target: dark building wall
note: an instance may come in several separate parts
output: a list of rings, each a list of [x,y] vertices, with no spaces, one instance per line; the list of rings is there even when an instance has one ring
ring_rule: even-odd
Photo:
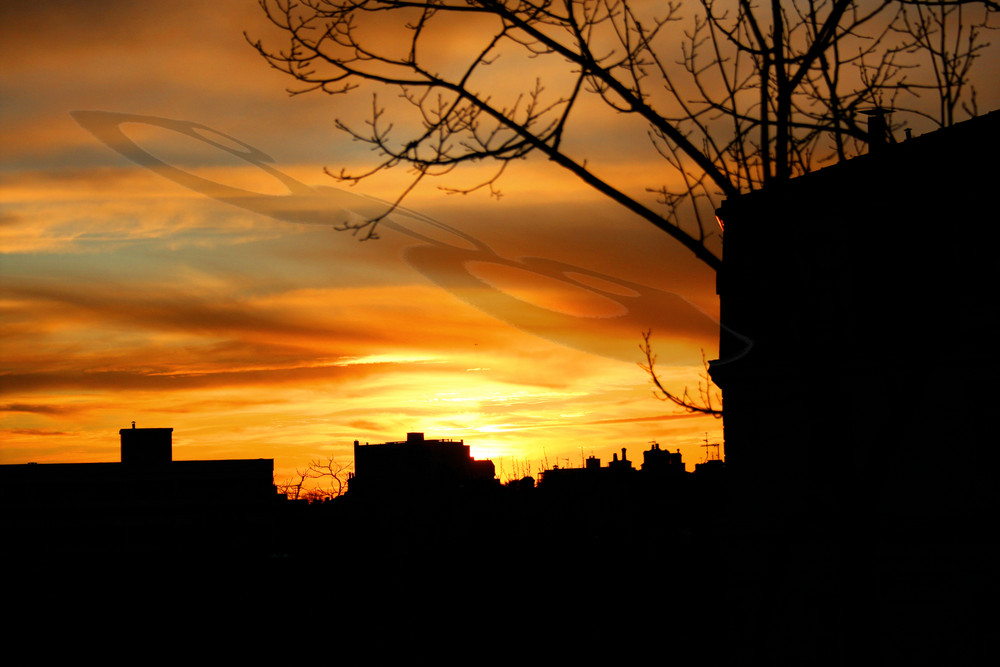
[[[152,466],[127,465],[119,463],[42,464],[0,465],[0,505],[11,507],[41,507],[134,506],[163,507],[265,504],[274,501],[273,459],[249,459],[245,460],[178,461]]]
[[[779,504],[812,509],[873,502],[892,511],[950,511],[996,501],[992,478],[996,458],[989,415],[995,400],[997,363],[991,333],[997,312],[997,263],[989,237],[996,222],[997,155],[1000,148],[1000,114],[995,113],[793,180],[784,186],[726,201],[719,214],[725,224],[724,262],[718,278],[722,326],[719,361],[712,364],[712,376],[724,392],[727,469],[752,490]]]
[[[11,507],[102,507],[125,506],[165,507],[224,505],[228,506],[266,504],[275,500],[272,459],[252,459],[189,461],[172,461],[172,428],[137,428],[120,429],[122,461],[118,463],[29,464],[0,466],[0,505]]]

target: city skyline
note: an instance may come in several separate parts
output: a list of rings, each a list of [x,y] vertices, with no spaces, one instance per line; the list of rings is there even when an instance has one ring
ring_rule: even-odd
[[[333,128],[332,119],[346,105],[365,101],[283,94],[288,83],[245,44],[242,32],[267,31],[255,4],[228,3],[218,12],[180,1],[155,10],[120,2],[99,21],[82,5],[41,3],[31,10],[5,10],[5,70],[3,280],[6,328],[0,457],[2,463],[114,460],[107,435],[130,423],[178,428],[177,454],[186,458],[274,457],[279,479],[315,458],[348,457],[354,439],[380,441],[410,430],[467,439],[478,457],[560,461],[658,441],[697,462],[705,436],[721,441],[721,420],[688,415],[654,399],[641,363],[642,330],[652,329],[661,372],[676,389],[695,385],[716,348],[714,277],[670,239],[539,159],[518,164],[501,183],[504,198],[446,196],[432,185],[414,193],[404,205],[439,224],[414,231],[462,249],[477,241],[505,262],[466,262],[443,268],[415,237],[385,229],[380,240],[361,242],[328,226],[281,221],[206,197],[125,158],[77,122],[71,112],[94,110],[142,115],[198,124],[269,154],[273,168],[312,188],[344,188],[321,171],[363,163],[369,154]],[[159,159],[204,178],[269,195],[288,196],[286,187],[254,165],[203,142],[154,125],[122,124],[124,134]],[[609,134],[595,137],[591,151],[628,175],[653,168],[633,155],[608,156],[626,137]],[[405,173],[350,190],[351,194],[393,200]],[[518,262],[526,256],[573,268],[576,285]],[[60,48],[35,52],[28,34],[31,25],[46,25]],[[458,282],[447,284],[461,267],[484,286],[480,296]],[[531,321],[539,311],[552,321]],[[649,288],[639,296],[628,284]]]
[[[353,440],[381,441],[410,430],[469,440],[477,457],[573,460],[657,441],[697,462],[705,439],[722,441],[722,420],[690,415],[653,397],[639,348],[644,330],[651,329],[661,377],[672,391],[694,388],[718,347],[715,275],[675,241],[542,158],[517,161],[499,183],[502,199],[483,192],[448,197],[437,185],[469,185],[492,167],[417,187],[403,204],[409,209],[382,227],[380,240],[363,242],[331,228],[397,197],[410,178],[403,168],[348,189],[322,172],[370,167],[372,151],[334,128],[335,117],[359,123],[371,112],[371,87],[347,97],[284,94],[293,81],[268,67],[243,36],[278,41],[256,3],[174,1],[165,3],[105,2],[99,14],[86,2],[42,2],[3,8],[3,203],[0,272],[4,306],[3,379],[0,385],[0,463],[114,460],[106,436],[128,423],[179,428],[178,452],[189,458],[274,457],[279,478],[317,458],[348,457]],[[580,108],[573,152],[643,196],[648,176],[664,168],[641,123],[620,123],[613,112],[590,105]],[[121,134],[153,158],[145,164],[90,128],[78,113],[91,111],[162,120],[121,122]],[[242,201],[182,184],[158,163],[215,183],[259,194]],[[977,78],[988,82],[1000,63],[997,42],[979,54]],[[980,85],[979,109],[1000,108],[1000,89]],[[466,43],[457,31],[437,46],[458,53]],[[925,118],[902,117],[918,135],[934,128]]]

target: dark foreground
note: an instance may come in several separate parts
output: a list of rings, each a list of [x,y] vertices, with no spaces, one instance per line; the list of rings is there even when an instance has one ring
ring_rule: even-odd
[[[284,503],[248,509],[67,508],[4,513],[4,577],[11,583],[9,605],[22,609],[82,609],[96,599],[111,600],[119,622],[133,622],[155,609],[176,608],[184,615],[255,619],[271,629],[270,642],[292,642],[310,624],[322,625],[339,642],[377,652],[408,645],[414,655],[494,656],[513,660],[528,653],[696,664],[988,664],[994,652],[997,551],[993,533],[980,518],[870,518],[862,522],[833,517],[762,518],[713,492],[712,497],[545,498],[536,494],[362,503],[343,500],[312,506]],[[30,628],[32,614],[20,616]]]

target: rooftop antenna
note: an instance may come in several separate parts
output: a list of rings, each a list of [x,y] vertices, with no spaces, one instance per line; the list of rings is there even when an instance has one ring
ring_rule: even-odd
[[[705,432],[704,445],[701,446],[706,449],[706,457],[705,462],[708,462],[710,460],[721,460],[720,451],[720,443],[709,443],[708,432]],[[715,448],[715,457],[711,459],[709,449],[713,447]]]

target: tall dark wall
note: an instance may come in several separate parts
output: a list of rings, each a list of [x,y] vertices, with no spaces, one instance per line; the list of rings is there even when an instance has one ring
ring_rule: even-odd
[[[996,163],[1000,149],[1000,113],[994,113],[807,175],[780,187],[727,201],[720,211],[725,225],[724,261],[719,280],[722,326],[719,361],[712,363],[712,376],[724,391],[727,468],[747,492],[786,512],[814,512],[849,507],[905,514],[954,513],[997,504],[992,478],[996,460],[990,418],[997,395],[994,322],[997,318],[997,262],[991,236],[998,221]]]

